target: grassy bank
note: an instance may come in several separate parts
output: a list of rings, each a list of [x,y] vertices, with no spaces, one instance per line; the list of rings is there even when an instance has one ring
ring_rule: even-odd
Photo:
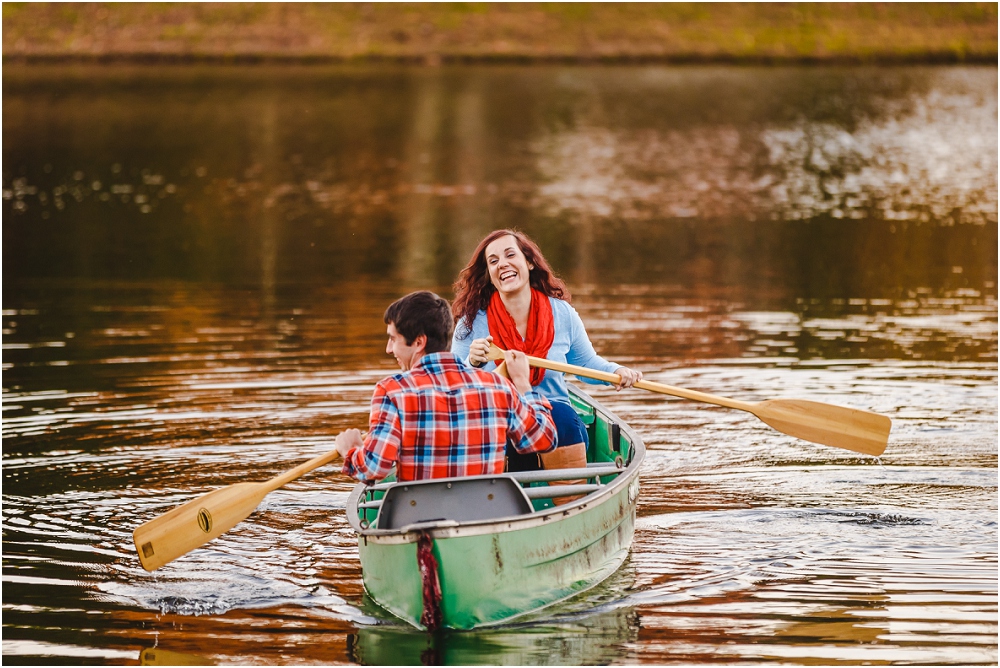
[[[3,54],[5,61],[66,59],[153,60],[302,60],[329,61],[372,59],[436,62],[458,60],[499,61],[538,60],[706,62],[717,61],[776,62],[997,62],[997,3],[923,3],[711,4],[707,3],[613,4],[546,3],[538,4],[453,3],[449,4],[379,4],[3,3]]]

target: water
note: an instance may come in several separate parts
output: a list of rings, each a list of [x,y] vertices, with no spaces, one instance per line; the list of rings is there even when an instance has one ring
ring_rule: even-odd
[[[997,652],[997,84],[996,68],[155,68],[5,67],[3,109],[3,654],[5,663],[418,663],[567,664],[650,663],[996,664]],[[512,224],[534,236],[569,286],[598,351],[642,370],[649,379],[738,399],[803,398],[875,410],[894,419],[889,445],[880,461],[786,437],[744,413],[633,391],[591,390],[640,433],[648,444],[632,556],[609,581],[580,597],[502,628],[427,636],[394,622],[364,596],[355,540],[342,514],[351,483],[326,468],[277,491],[237,530],[150,575],[141,569],[131,543],[131,529],[193,496],[237,481],[265,479],[329,448],[338,430],[364,424],[372,385],[395,368],[384,352],[383,308],[407,289],[431,287],[444,293],[483,233]]]

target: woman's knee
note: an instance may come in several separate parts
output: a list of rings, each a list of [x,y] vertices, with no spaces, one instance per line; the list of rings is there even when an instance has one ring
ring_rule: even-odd
[[[585,426],[579,416],[573,408],[565,403],[552,401],[552,415],[557,431],[557,448],[567,447],[582,443],[585,449],[589,444],[589,440]]]

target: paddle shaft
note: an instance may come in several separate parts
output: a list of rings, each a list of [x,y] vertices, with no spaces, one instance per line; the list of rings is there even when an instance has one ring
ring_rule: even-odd
[[[746,411],[753,412],[753,404],[700,392],[644,380],[634,383],[634,387],[654,392]],[[617,385],[621,382],[621,377],[617,374],[600,371],[532,356],[528,356],[529,365],[533,367],[542,368],[594,379]],[[490,358],[496,360],[503,360],[502,350],[491,344]]]
[[[746,411],[753,412],[753,404],[700,392],[644,380],[639,380],[633,386],[637,388],[687,399]],[[590,378],[618,385],[621,381],[621,377],[617,374],[599,371],[577,366],[529,356],[529,364],[533,366]]]
[[[285,473],[275,477],[264,483],[267,487],[269,492],[279,488],[315,469],[325,465],[337,459],[340,455],[338,451],[334,450],[309,460]]]

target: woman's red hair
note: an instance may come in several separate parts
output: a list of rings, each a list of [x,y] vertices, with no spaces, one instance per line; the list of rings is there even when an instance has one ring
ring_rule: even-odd
[[[516,230],[500,229],[490,233],[479,243],[466,267],[461,271],[454,285],[455,295],[452,306],[452,311],[457,323],[460,320],[467,332],[471,330],[474,319],[479,311],[485,311],[493,294],[496,290],[490,279],[485,256],[485,248],[498,238],[509,235],[515,238],[518,246],[528,262],[535,267],[529,273],[529,285],[548,296],[571,302],[571,295],[564,282],[556,276],[537,245],[525,234]]]

